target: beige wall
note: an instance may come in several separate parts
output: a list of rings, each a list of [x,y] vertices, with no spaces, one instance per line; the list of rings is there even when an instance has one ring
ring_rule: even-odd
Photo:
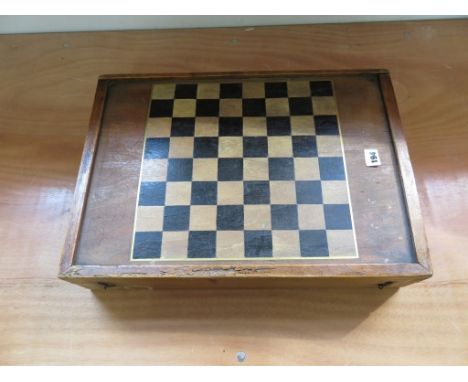
[[[0,34],[82,31],[117,30],[184,28],[210,27],[249,26],[303,24],[358,22],[413,20],[459,18],[463,16],[392,16],[387,16],[0,16]]]

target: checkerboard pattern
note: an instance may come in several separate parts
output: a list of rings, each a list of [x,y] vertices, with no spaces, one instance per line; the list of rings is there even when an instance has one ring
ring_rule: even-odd
[[[195,260],[298,259],[352,257],[357,256],[340,133],[336,113],[335,100],[331,81],[295,80],[180,83],[162,83],[154,85],[147,124],[132,252],[132,260]]]

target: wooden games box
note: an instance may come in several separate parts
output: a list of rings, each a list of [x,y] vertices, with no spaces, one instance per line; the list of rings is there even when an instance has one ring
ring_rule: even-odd
[[[103,75],[99,80],[77,183],[70,228],[65,244],[60,273],[62,279],[88,287],[296,287],[344,285],[351,286],[398,287],[430,277],[431,270],[415,182],[389,73],[383,70],[331,72],[290,72],[139,75]]]

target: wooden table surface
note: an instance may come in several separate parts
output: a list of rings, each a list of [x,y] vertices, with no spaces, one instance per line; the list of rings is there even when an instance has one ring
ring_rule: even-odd
[[[247,364],[468,364],[468,20],[327,25],[283,27],[18,35],[0,35],[0,364],[237,364],[236,352],[245,351]],[[420,194],[435,275],[427,281],[398,290],[242,290],[102,291],[94,293],[57,279],[59,259],[69,219],[69,210],[98,75],[114,73],[347,69],[386,68],[391,71]]]

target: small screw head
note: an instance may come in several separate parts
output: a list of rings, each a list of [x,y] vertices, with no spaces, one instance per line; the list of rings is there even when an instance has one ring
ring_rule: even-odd
[[[239,352],[238,351],[236,355],[238,362],[244,362],[246,358],[246,353],[242,351]]]

